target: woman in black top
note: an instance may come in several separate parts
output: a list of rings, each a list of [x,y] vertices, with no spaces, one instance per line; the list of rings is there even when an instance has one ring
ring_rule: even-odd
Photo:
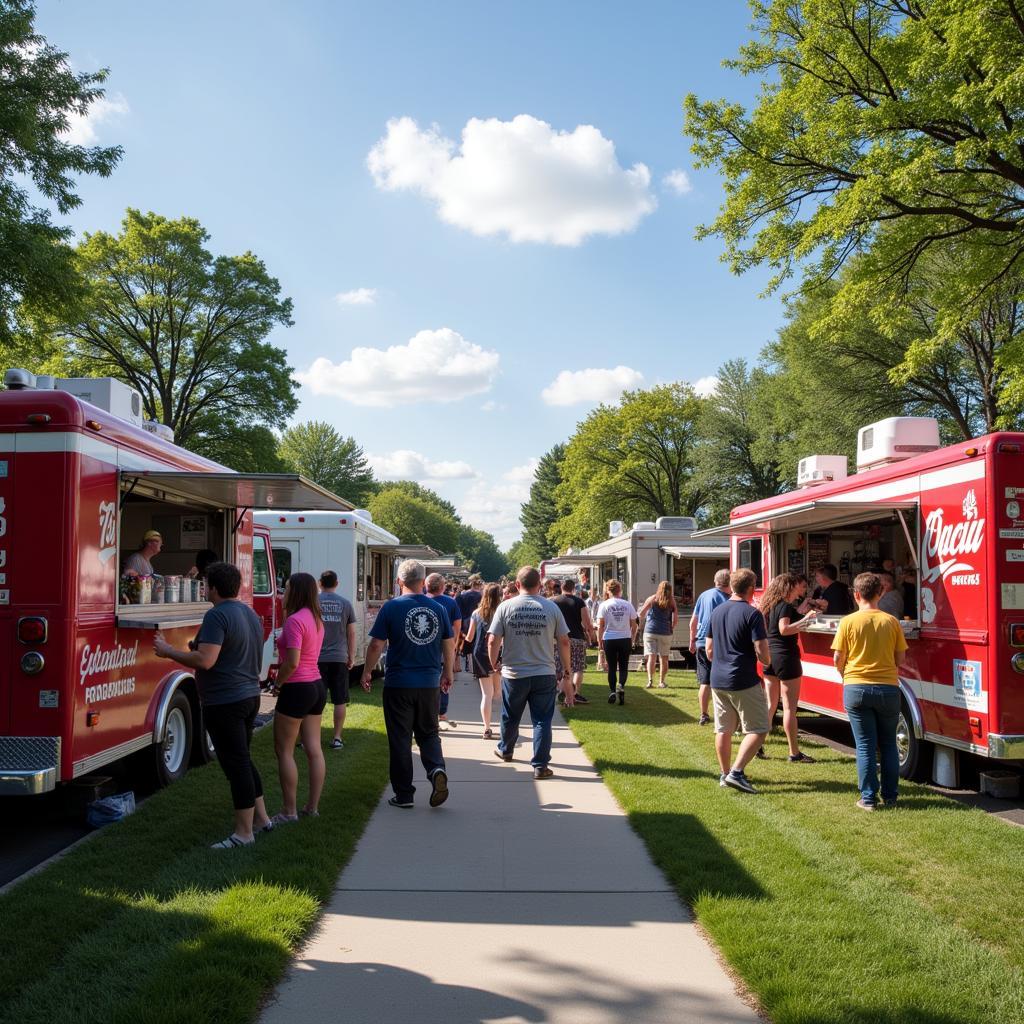
[[[793,573],[782,573],[771,580],[760,602],[760,609],[765,618],[771,663],[764,671],[770,724],[773,720],[781,695],[783,706],[783,725],[789,748],[789,761],[795,763],[813,763],[815,759],[801,752],[798,743],[797,709],[802,678],[802,669],[797,634],[815,621],[818,611],[812,608],[801,618],[800,606],[807,607],[805,602],[807,583],[803,576]],[[765,756],[762,748],[757,756]]]

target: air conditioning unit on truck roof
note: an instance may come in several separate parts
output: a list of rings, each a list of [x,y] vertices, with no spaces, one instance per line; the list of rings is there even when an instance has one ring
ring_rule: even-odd
[[[805,457],[799,461],[797,479],[798,487],[810,487],[844,479],[848,476],[847,461],[846,456],[820,455]]]
[[[858,431],[857,457],[857,468],[859,472],[902,461],[923,453],[937,450],[940,446],[938,420],[928,417],[892,417],[864,427]]]
[[[5,386],[10,390],[55,390],[67,392],[140,428],[145,424],[141,397],[137,391],[121,381],[111,378],[57,378],[47,375],[36,375],[23,369],[11,369],[6,372],[4,379]]]

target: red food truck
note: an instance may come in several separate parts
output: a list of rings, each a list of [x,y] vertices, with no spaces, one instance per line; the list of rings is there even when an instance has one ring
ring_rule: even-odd
[[[153,635],[160,629],[174,645],[185,648],[209,607],[199,583],[187,575],[201,549],[236,562],[242,574],[241,598],[262,613],[268,647],[277,628],[275,578],[268,533],[253,526],[251,508],[350,510],[352,505],[295,474],[238,474],[173,444],[158,425],[143,422],[139,394],[111,379],[55,380],[12,369],[0,394],[0,794],[39,794],[133,753],[149,759],[159,782],[167,784],[210,755],[193,675],[176,664],[153,656]],[[125,576],[123,565],[149,531],[158,531],[164,541],[149,579]]]
[[[902,711],[898,734],[902,775],[909,778],[926,775],[935,751],[954,768],[957,750],[1003,760],[1024,760],[1024,433],[996,433],[941,449],[936,421],[904,416],[883,421],[858,431],[857,474],[847,478],[845,457],[814,456],[801,460],[797,491],[735,508],[727,525],[700,532],[702,536],[729,536],[732,568],[749,567],[758,575],[758,597],[768,579],[784,570],[812,574],[824,563],[836,565],[844,583],[891,560],[906,597],[902,625],[910,647],[901,674]],[[831,645],[840,617],[827,615],[800,637],[804,673],[800,706],[844,719],[841,678],[833,666]]]

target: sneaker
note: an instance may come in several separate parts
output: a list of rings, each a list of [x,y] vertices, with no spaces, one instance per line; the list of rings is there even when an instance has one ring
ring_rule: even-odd
[[[617,692],[617,701],[620,706],[624,704],[624,689],[620,687]]]
[[[432,791],[429,800],[430,807],[438,807],[446,801],[449,795],[447,774],[444,769],[436,769],[429,778],[432,784]]]
[[[726,778],[728,773],[720,773],[719,782],[720,787],[726,788],[727,786]]]
[[[575,704],[590,704],[589,699],[585,697],[582,693],[577,693],[575,696]]]
[[[654,686],[653,680],[649,679],[647,683],[645,688],[648,689],[652,689]]]
[[[855,806],[865,811],[873,812],[875,809],[875,804],[867,802],[862,798],[856,802]]]
[[[253,845],[255,841],[254,838],[247,840],[242,839],[233,833],[222,841],[211,844],[211,849],[229,849]]]
[[[615,704],[616,700],[616,695],[614,691],[609,694],[608,701],[609,704]]]
[[[317,810],[300,809],[298,812],[299,817],[319,817],[319,811]]]
[[[533,776],[535,780],[541,780],[550,778],[554,776],[553,770],[546,766],[544,767],[538,767],[534,768]]]
[[[446,719],[440,718],[438,722],[439,730],[442,731],[448,731],[450,727],[450,723]]]
[[[817,763],[817,759],[800,751],[797,755],[788,755],[788,761],[791,763]]]
[[[282,812],[279,812],[271,817],[270,823],[273,827],[277,827],[298,821],[298,815],[287,815]]]
[[[763,746],[759,747],[755,755],[755,758],[765,760],[769,759],[768,756],[764,750]]]
[[[412,809],[414,805],[412,800],[404,801],[392,796],[388,801],[388,805],[398,808],[405,809]]]
[[[341,740],[336,738],[332,740],[330,745],[331,749],[339,750],[344,749],[344,742]]]
[[[742,771],[731,770],[725,777],[725,785],[750,794],[756,794],[758,791],[750,782]]]
[[[502,751],[501,749],[496,747],[494,751],[496,757],[501,760],[505,762],[511,762],[513,758],[511,753],[507,754]]]
[[[699,726],[704,726],[710,723],[711,718],[707,713],[702,713],[699,718],[698,723]]]

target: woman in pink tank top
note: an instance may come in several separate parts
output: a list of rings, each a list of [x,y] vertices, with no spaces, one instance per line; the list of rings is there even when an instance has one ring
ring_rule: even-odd
[[[282,809],[272,820],[275,826],[298,820],[297,797],[298,772],[294,756],[296,743],[300,736],[309,767],[309,795],[301,814],[316,816],[325,777],[325,763],[321,743],[321,719],[326,701],[326,688],[320,677],[318,662],[324,634],[316,581],[309,573],[295,573],[289,579],[284,590],[284,608],[286,619],[278,642],[279,662],[278,682],[280,689],[274,719],[274,741],[282,793]]]

